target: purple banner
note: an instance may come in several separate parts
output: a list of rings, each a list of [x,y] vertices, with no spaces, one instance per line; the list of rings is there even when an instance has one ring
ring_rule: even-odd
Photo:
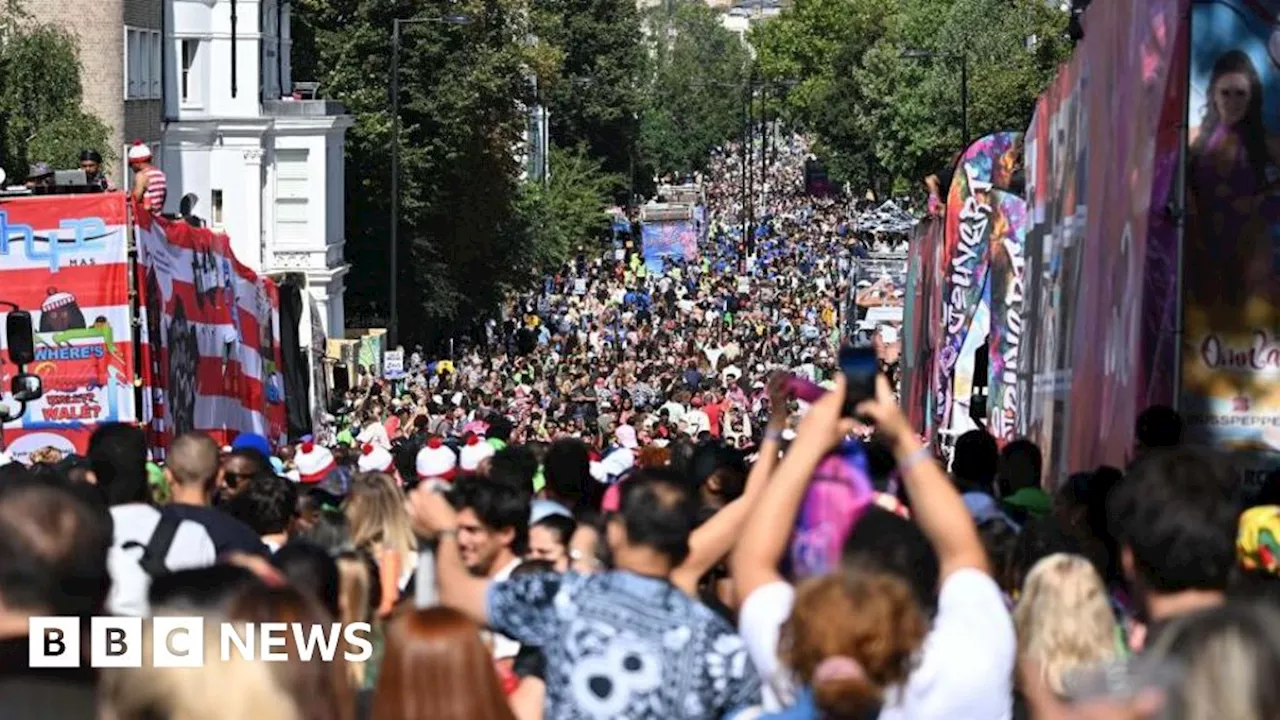
[[[1018,375],[1023,357],[1022,353],[1026,263],[1024,251],[1029,223],[1026,200],[1009,192],[996,190],[992,193],[994,210],[990,246],[990,307],[988,415],[988,428],[1001,445],[1016,438],[1019,427]]]

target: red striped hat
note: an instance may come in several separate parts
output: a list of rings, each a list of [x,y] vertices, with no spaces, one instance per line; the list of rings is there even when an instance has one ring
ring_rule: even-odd
[[[453,480],[457,470],[457,456],[452,449],[443,445],[442,440],[438,437],[431,437],[423,448],[417,454],[415,463],[416,471],[420,480],[442,479],[449,481]]]
[[[469,434],[460,453],[460,469],[465,472],[475,472],[484,460],[493,456],[496,452],[493,446],[482,437],[476,434]]]
[[[325,448],[317,445],[311,440],[306,440],[298,446],[294,461],[302,483],[319,483],[337,466],[332,452]]]
[[[382,447],[367,443],[362,448],[362,453],[356,464],[361,472],[392,473],[394,464],[393,457],[389,451]]]

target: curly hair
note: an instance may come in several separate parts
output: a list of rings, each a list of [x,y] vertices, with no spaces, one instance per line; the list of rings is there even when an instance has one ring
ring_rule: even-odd
[[[1047,687],[1060,696],[1066,693],[1066,677],[1072,673],[1099,667],[1116,658],[1116,622],[1102,578],[1090,562],[1081,555],[1056,553],[1039,560],[1027,575],[1022,594],[1013,614],[1020,656],[1039,662]]]
[[[881,704],[885,688],[904,683],[913,669],[916,657],[928,630],[928,622],[907,582],[888,574],[855,570],[808,579],[797,587],[793,609],[780,634],[779,658],[792,672],[812,688],[817,707],[829,718],[859,718],[873,716]],[[850,657],[862,667],[862,676],[815,682],[815,671],[824,660],[840,656]]]

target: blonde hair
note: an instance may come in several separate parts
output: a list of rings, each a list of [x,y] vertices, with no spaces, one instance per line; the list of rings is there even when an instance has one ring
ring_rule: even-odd
[[[1280,716],[1280,695],[1274,691],[1275,678],[1280,671],[1280,614],[1271,604],[1254,602],[1230,604],[1179,618],[1161,633],[1148,653],[1153,661],[1175,669],[1180,674],[1180,680],[1170,694],[1170,706],[1182,720],[1266,720]]]
[[[377,557],[379,551],[391,551],[400,555],[407,568],[416,562],[417,541],[411,526],[411,520],[405,508],[405,497],[391,476],[383,473],[362,473],[355,476],[344,505],[344,513],[347,520],[352,543],[355,547],[367,550]]]
[[[137,720],[160,717],[170,720],[221,720],[228,718],[251,720],[303,720],[288,692],[279,685],[271,665],[247,659],[237,652],[232,652],[228,660],[222,661],[217,619],[206,619],[203,666],[191,668],[156,667],[153,655],[153,626],[150,620],[144,621],[143,627],[141,668],[109,668],[102,671],[101,696],[106,712],[104,716],[119,720]]]
[[[1090,562],[1082,556],[1057,552],[1038,561],[1027,575],[1020,598],[1014,612],[1014,621],[1017,634],[1019,658],[1038,662],[1046,686],[1060,696],[1065,695],[1064,679],[1069,673],[1098,667],[1117,657],[1116,622],[1103,581]]]
[[[356,622],[375,622],[371,598],[371,592],[378,577],[370,570],[369,561],[359,551],[341,553],[335,559],[339,575],[339,593],[338,597],[339,613],[338,621],[343,627]],[[366,675],[365,661],[348,661],[348,675],[354,688],[364,687]]]

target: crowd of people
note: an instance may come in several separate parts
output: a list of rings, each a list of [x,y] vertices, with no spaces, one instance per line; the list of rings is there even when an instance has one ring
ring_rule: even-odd
[[[336,404],[329,427],[286,448],[244,433],[228,448],[195,431],[176,437],[157,465],[141,429],[113,423],[95,430],[84,458],[38,452],[30,465],[0,465],[0,716],[7,718],[378,720],[801,718],[1266,720],[1280,715],[1280,697],[1266,679],[1279,665],[1280,479],[1247,500],[1221,458],[1182,444],[1178,414],[1156,407],[1139,416],[1132,464],[1044,479],[1039,449],[1024,439],[1002,446],[980,429],[957,438],[950,461],[941,463],[904,418],[886,366],[872,394],[849,407],[847,380],[832,361],[840,338],[839,301],[848,264],[868,243],[845,227],[846,204],[802,196],[803,142],[780,148],[754,238],[742,238],[735,146],[716,154],[705,184],[710,210],[700,256],[650,273],[631,251],[577,259],[533,294],[512,300],[510,325],[494,324],[488,341],[452,360],[413,359],[403,380],[364,378]],[[293,637],[278,664],[223,656],[211,638],[202,668],[31,668],[31,616],[198,616],[213,622],[370,623],[373,653],[364,660],[306,658]],[[794,396],[798,375],[828,390],[809,403]]]

